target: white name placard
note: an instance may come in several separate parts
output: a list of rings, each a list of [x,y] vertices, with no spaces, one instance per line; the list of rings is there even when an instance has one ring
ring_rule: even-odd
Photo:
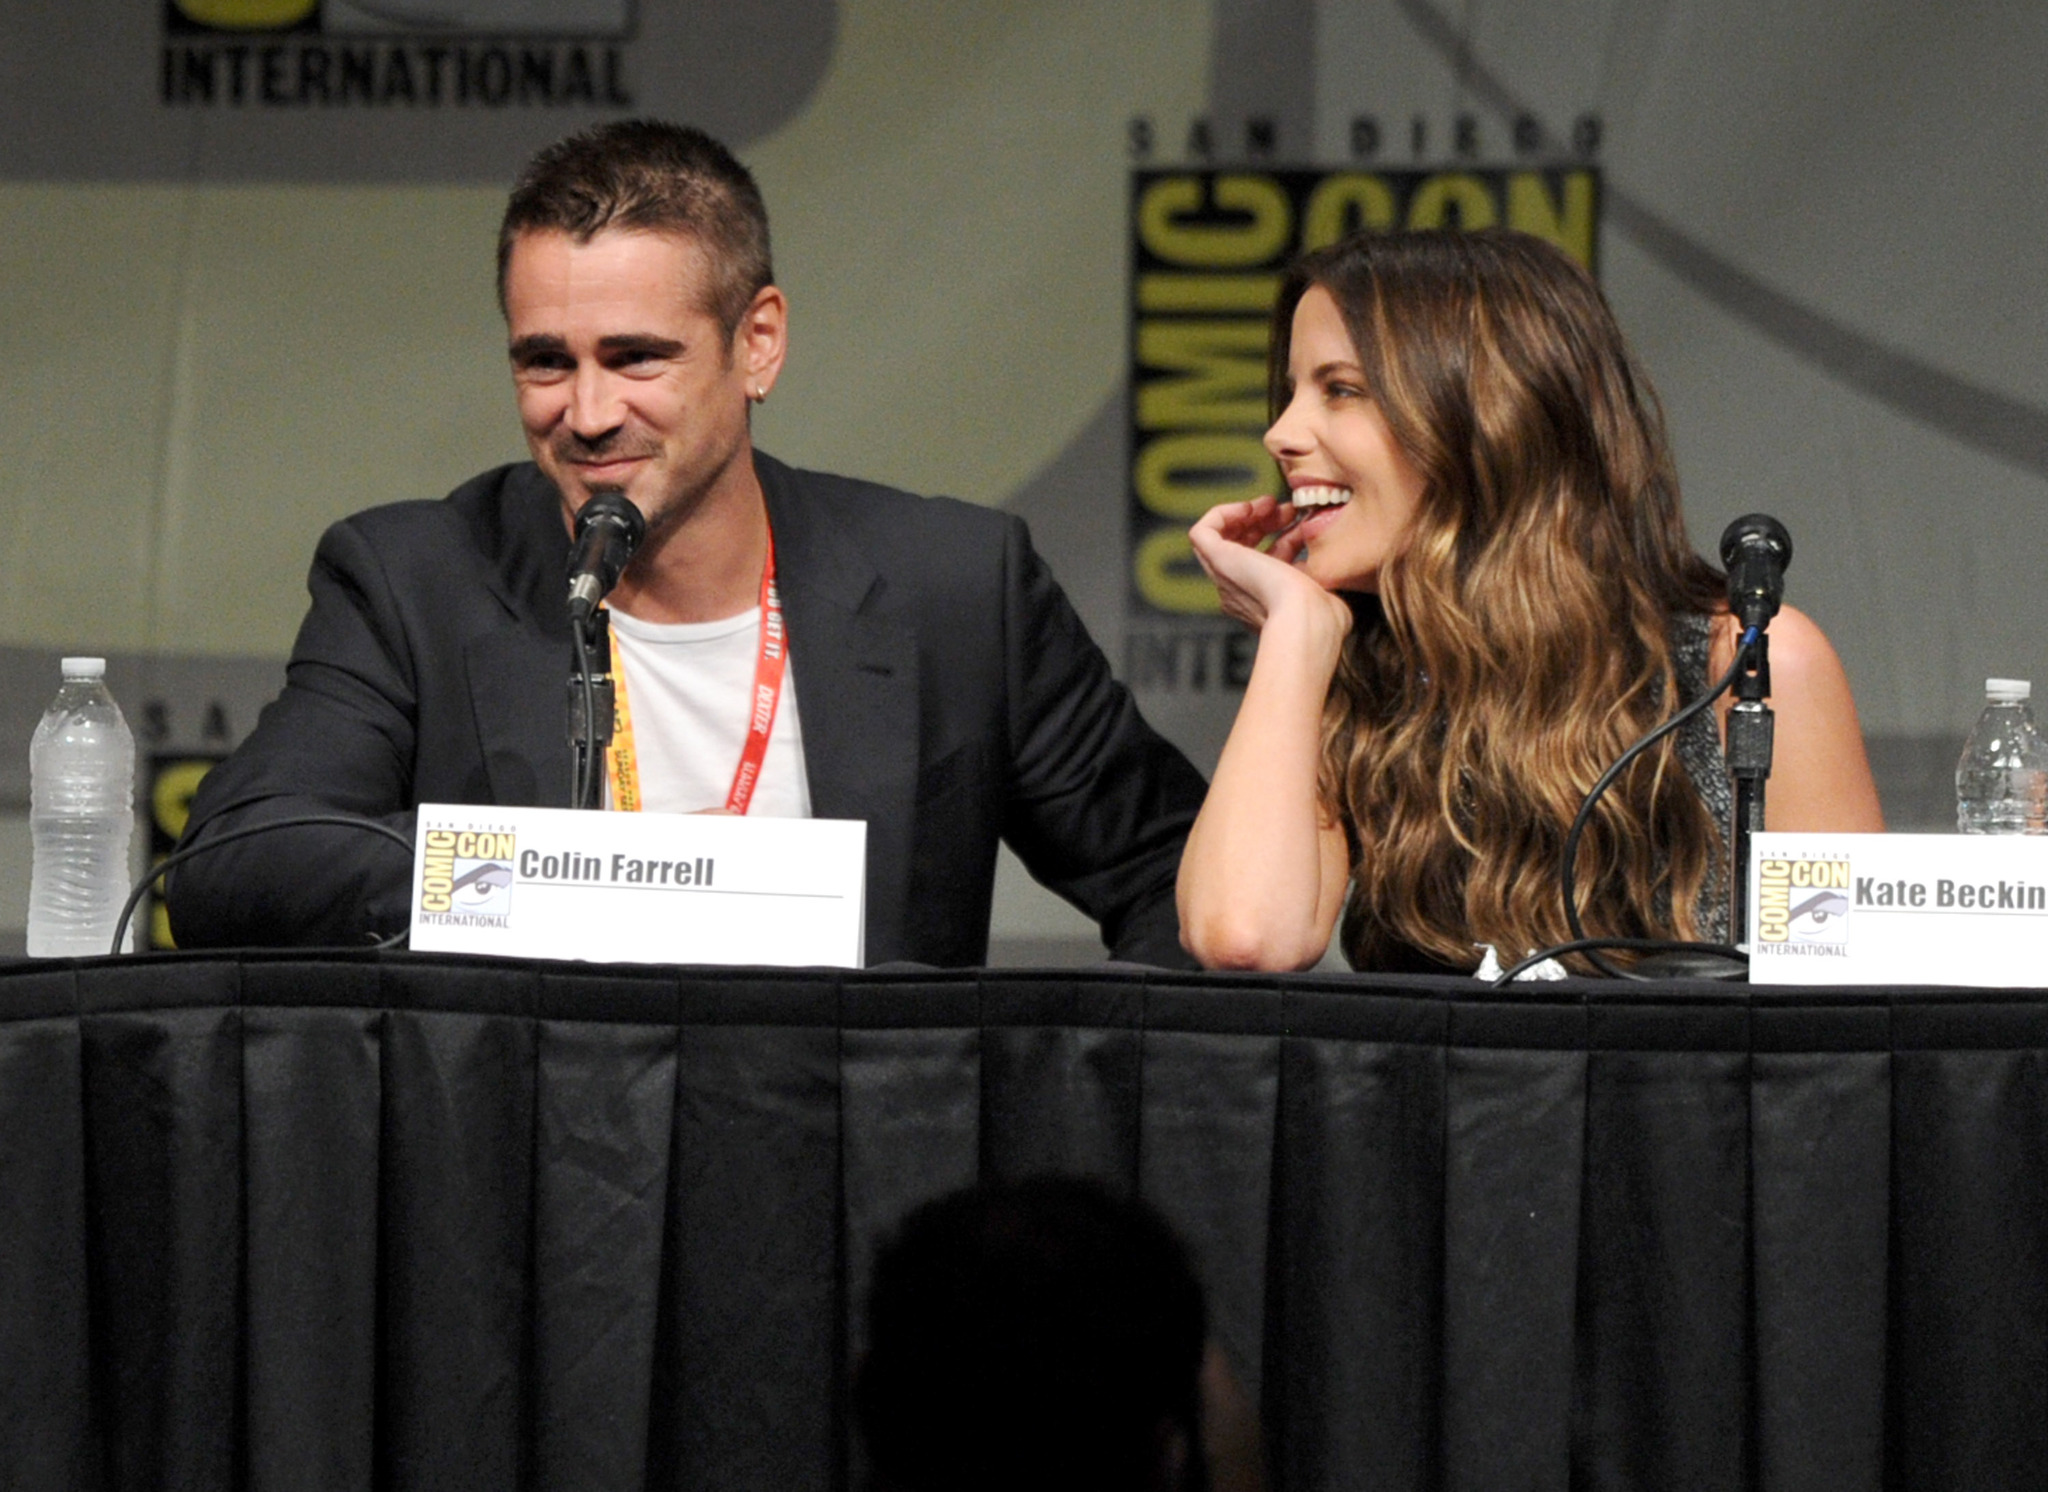
[[[2048,987],[2048,837],[2006,836],[1761,833],[1753,838],[1749,890],[1751,984],[1935,984],[2005,987]]]
[[[416,950],[601,961],[858,967],[863,963],[865,824],[858,821],[605,812],[425,804],[418,809],[410,946]]]

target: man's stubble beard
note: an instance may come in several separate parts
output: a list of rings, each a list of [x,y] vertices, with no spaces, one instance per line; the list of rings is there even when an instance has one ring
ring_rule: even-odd
[[[676,483],[683,480],[680,473],[657,469],[657,474],[666,479],[643,506],[641,496],[628,491],[629,499],[641,506],[647,529],[629,570],[645,571],[658,565],[662,552],[692,517],[705,509],[714,492],[726,479],[736,463],[752,468],[753,449],[749,438],[719,467],[696,475],[679,488]],[[658,459],[663,452],[657,447],[653,454]]]
[[[563,469],[572,469],[577,460],[610,460],[658,457],[661,453],[659,443],[649,444],[642,440],[635,440],[629,433],[615,429],[592,441],[565,429],[549,436],[547,443],[550,454]]]

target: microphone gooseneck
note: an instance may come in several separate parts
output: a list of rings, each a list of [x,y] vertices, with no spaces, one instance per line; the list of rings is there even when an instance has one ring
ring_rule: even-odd
[[[1750,857],[1754,836],[1765,829],[1766,786],[1774,756],[1774,715],[1767,701],[1771,691],[1767,626],[1780,608],[1792,546],[1786,527],[1768,515],[1751,514],[1735,520],[1722,535],[1721,556],[1728,575],[1729,604],[1741,627],[1732,686],[1733,699],[1723,725],[1724,750],[1733,798],[1727,833],[1729,922],[1730,936],[1740,941],[1748,937]]]
[[[1724,531],[1719,550],[1726,571],[1730,606],[1744,630],[1765,628],[1781,607],[1785,573],[1792,555],[1792,541],[1784,525],[1769,515],[1755,513],[1737,519]]]
[[[587,626],[602,599],[613,589],[645,533],[646,523],[642,513],[619,488],[597,489],[575,517],[574,540],[568,571],[568,609],[572,623],[579,629]]]
[[[602,808],[604,775],[600,757],[612,734],[613,690],[609,674],[609,649],[602,600],[615,586],[646,531],[645,517],[619,488],[595,490],[575,517],[573,548],[568,569],[568,607],[576,656],[570,680],[569,734],[572,751],[571,806],[578,809]]]

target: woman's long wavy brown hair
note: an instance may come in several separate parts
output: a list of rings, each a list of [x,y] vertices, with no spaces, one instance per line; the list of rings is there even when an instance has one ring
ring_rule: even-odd
[[[1453,965],[1474,966],[1483,942],[1510,960],[1570,938],[1556,875],[1567,833],[1584,794],[1616,757],[1676,707],[1673,618],[1716,610],[1725,582],[1688,542],[1659,404],[1592,279],[1560,250],[1520,233],[1443,231],[1354,237],[1300,259],[1285,279],[1274,317],[1270,389],[1276,418],[1290,393],[1287,371],[1294,308],[1312,285],[1326,289],[1343,312],[1368,385],[1399,447],[1426,481],[1405,547],[1380,567],[1378,606],[1363,598],[1325,707],[1321,777],[1325,804],[1348,829],[1353,881],[1341,939],[1354,967],[1375,967],[1408,946]],[[1584,924],[1592,936],[1698,937],[1701,891],[1720,882],[1721,835],[1666,739],[1608,791],[1579,848],[1577,882]]]

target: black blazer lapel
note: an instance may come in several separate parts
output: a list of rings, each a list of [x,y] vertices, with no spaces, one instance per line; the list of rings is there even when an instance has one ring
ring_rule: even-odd
[[[498,492],[464,511],[484,559],[478,575],[504,608],[504,625],[470,639],[463,660],[492,802],[517,806],[569,806],[571,755],[567,739],[567,688],[573,645],[567,616],[565,572],[570,545],[557,491],[535,466],[512,467]]]
[[[511,624],[470,640],[463,659],[492,802],[506,805],[568,807],[571,794],[571,755],[567,740],[568,644],[531,627]]]
[[[863,820],[867,825],[867,956],[870,963],[897,957],[903,934],[915,832],[920,730],[918,651],[913,630],[878,611],[887,584],[821,500],[805,490],[803,475],[756,454],[776,546],[778,584],[787,618],[791,667],[803,728],[805,767],[815,817]]]

